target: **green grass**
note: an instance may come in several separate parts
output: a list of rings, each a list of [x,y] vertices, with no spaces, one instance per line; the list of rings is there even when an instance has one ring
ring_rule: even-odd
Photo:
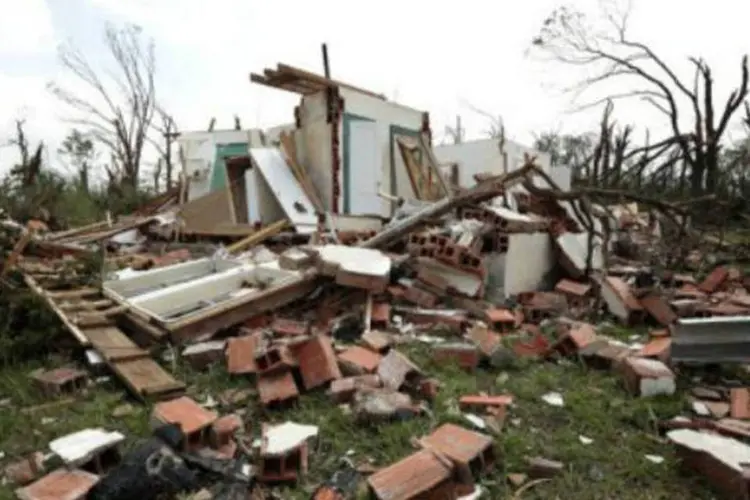
[[[699,476],[682,473],[670,445],[657,436],[654,425],[658,419],[670,418],[687,410],[684,394],[670,398],[636,399],[624,391],[616,374],[591,370],[574,361],[521,363],[518,367],[504,372],[483,370],[471,375],[453,367],[431,363],[426,346],[403,348],[427,373],[440,379],[444,385],[432,408],[433,418],[426,416],[378,427],[361,426],[321,393],[302,396],[299,407],[281,412],[265,412],[250,398],[246,409],[252,432],[259,432],[260,423],[288,420],[320,426],[320,439],[310,455],[310,473],[297,487],[284,489],[280,497],[287,499],[307,499],[314,488],[337,468],[340,458],[347,454],[356,463],[389,464],[414,451],[411,439],[427,433],[435,426],[449,421],[469,426],[455,408],[459,396],[479,392],[514,394],[515,400],[503,429],[496,438],[501,464],[487,475],[483,483],[489,491],[487,499],[513,498],[513,489],[506,485],[505,475],[512,472],[524,472],[524,457],[539,456],[564,462],[564,472],[551,481],[537,485],[523,493],[523,498],[634,499],[714,498]],[[12,407],[0,409],[0,450],[6,454],[6,459],[36,450],[43,450],[50,439],[87,427],[101,426],[126,432],[131,442],[148,434],[148,409],[134,403],[135,412],[123,418],[112,418],[112,411],[126,400],[116,381],[97,386],[75,403],[29,416],[19,410],[44,401],[28,383],[26,374],[34,367],[26,366],[0,372],[0,398],[12,398]],[[229,387],[251,387],[250,381],[230,379],[220,366],[205,373],[195,373],[180,365],[177,373],[190,383],[190,394],[200,401],[211,393],[215,398]],[[549,406],[540,397],[550,391],[561,392],[566,404],[561,408]],[[664,456],[664,463],[654,464],[644,457],[648,454]],[[13,498],[11,488],[1,487],[0,499]],[[592,444],[582,444],[578,438],[582,435],[594,440]],[[633,334],[620,330],[622,336]],[[43,422],[44,416],[55,420]]]

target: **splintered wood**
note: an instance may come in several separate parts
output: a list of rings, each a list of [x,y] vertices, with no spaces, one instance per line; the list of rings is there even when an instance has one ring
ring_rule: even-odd
[[[151,358],[150,354],[136,345],[115,323],[116,316],[125,312],[126,308],[116,307],[95,288],[87,287],[70,290],[46,290],[40,286],[31,274],[26,274],[25,280],[30,289],[42,298],[61,320],[67,329],[83,347],[91,347],[101,356],[112,371],[137,397],[143,400],[159,400],[170,399],[184,393],[185,384],[175,379]]]

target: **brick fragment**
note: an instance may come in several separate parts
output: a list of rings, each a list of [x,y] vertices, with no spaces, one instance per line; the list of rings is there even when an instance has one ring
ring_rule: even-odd
[[[358,346],[352,346],[339,354],[337,358],[341,366],[343,372],[352,375],[358,375],[368,373],[374,373],[377,368],[383,356],[369,349]]]
[[[478,350],[474,345],[459,343],[451,343],[447,344],[440,344],[433,347],[433,359],[438,362],[452,362],[464,369],[472,371],[478,366],[480,359],[480,354]]]
[[[297,354],[300,372],[305,388],[309,390],[325,384],[342,376],[330,338],[323,335],[318,335],[304,342],[297,350]]]
[[[675,377],[673,373],[663,362],[653,359],[634,357],[632,356],[625,359],[621,364],[625,386],[632,394],[645,397],[662,394],[672,395],[676,391]]]
[[[292,372],[287,370],[261,374],[258,378],[257,386],[261,403],[265,406],[287,404],[293,403],[299,397],[299,392],[293,376]]]

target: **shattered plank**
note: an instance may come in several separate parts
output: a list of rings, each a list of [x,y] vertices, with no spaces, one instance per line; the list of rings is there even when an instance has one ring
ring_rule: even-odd
[[[69,316],[57,301],[65,301],[75,298],[91,304],[102,304],[105,300],[98,289],[90,288],[58,292],[44,290],[30,275],[24,275],[24,279],[29,288],[42,298],[62,322],[70,333],[78,340],[82,347],[91,347],[101,356],[112,371],[128,388],[136,396],[141,400],[173,398],[185,391],[185,384],[175,379],[151,358],[148,352],[140,348],[121,330],[113,324],[102,325],[101,322],[110,323],[128,309],[119,306],[100,311],[91,312],[90,307],[76,304],[87,312]]]

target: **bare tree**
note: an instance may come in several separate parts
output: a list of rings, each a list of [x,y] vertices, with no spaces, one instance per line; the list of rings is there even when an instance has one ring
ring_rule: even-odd
[[[447,137],[451,139],[453,144],[458,144],[462,143],[465,135],[465,130],[462,126],[461,120],[461,116],[457,114],[456,118],[456,122],[455,126],[445,125],[445,133]]]
[[[10,172],[11,176],[18,182],[21,187],[28,187],[34,184],[41,171],[44,146],[42,142],[38,144],[33,153],[30,152],[30,146],[28,138],[25,132],[26,119],[15,119],[16,136],[9,141],[9,145],[14,146],[18,149],[19,157],[19,163],[14,166]]]
[[[540,50],[557,61],[584,70],[588,76],[570,90],[577,100],[587,91],[606,83],[618,82],[627,85],[631,90],[606,96],[602,99],[586,102],[581,108],[612,100],[637,98],[649,103],[667,118],[671,133],[668,138],[650,145],[654,150],[667,145],[676,147],[690,172],[691,193],[696,196],[705,192],[713,193],[717,185],[720,167],[720,143],[730,121],[748,95],[748,71],[747,54],[742,58],[740,83],[729,95],[722,109],[716,109],[714,102],[714,82],[710,65],[700,57],[688,58],[694,70],[692,81],[686,82],[646,43],[631,38],[628,32],[629,5],[620,10],[613,2],[601,0],[603,27],[596,26],[580,12],[566,8],[558,8],[546,19],[538,36],[533,40],[532,47]],[[682,131],[681,120],[683,114],[689,114],[692,130]]]
[[[462,104],[473,112],[486,118],[489,123],[489,128],[484,131],[484,134],[491,138],[500,139],[504,139],[505,135],[505,128],[503,119],[501,115],[494,115],[475,106],[462,98]]]
[[[157,137],[148,139],[160,155],[157,162],[155,174],[154,187],[157,193],[159,192],[159,180],[164,176],[167,189],[171,189],[173,182],[173,175],[175,159],[175,145],[179,132],[174,118],[160,107],[157,107],[156,113],[160,119],[153,124],[153,128],[156,133]]]
[[[57,152],[75,168],[80,188],[85,192],[89,191],[90,172],[91,166],[96,158],[96,153],[92,139],[76,129],[73,129],[65,139]]]
[[[106,46],[116,65],[116,72],[109,75],[111,82],[105,81],[93,68],[81,51],[69,45],[61,46],[59,53],[61,62],[93,95],[78,94],[55,83],[50,84],[51,91],[79,114],[71,121],[109,149],[114,160],[113,165],[106,167],[109,180],[117,180],[133,190],[137,189],[143,154],[156,108],[154,77],[155,73],[154,45],[152,40],[143,41],[139,27],[130,24],[121,29],[108,24],[105,31]],[[92,96],[101,101],[101,105],[92,102]]]

